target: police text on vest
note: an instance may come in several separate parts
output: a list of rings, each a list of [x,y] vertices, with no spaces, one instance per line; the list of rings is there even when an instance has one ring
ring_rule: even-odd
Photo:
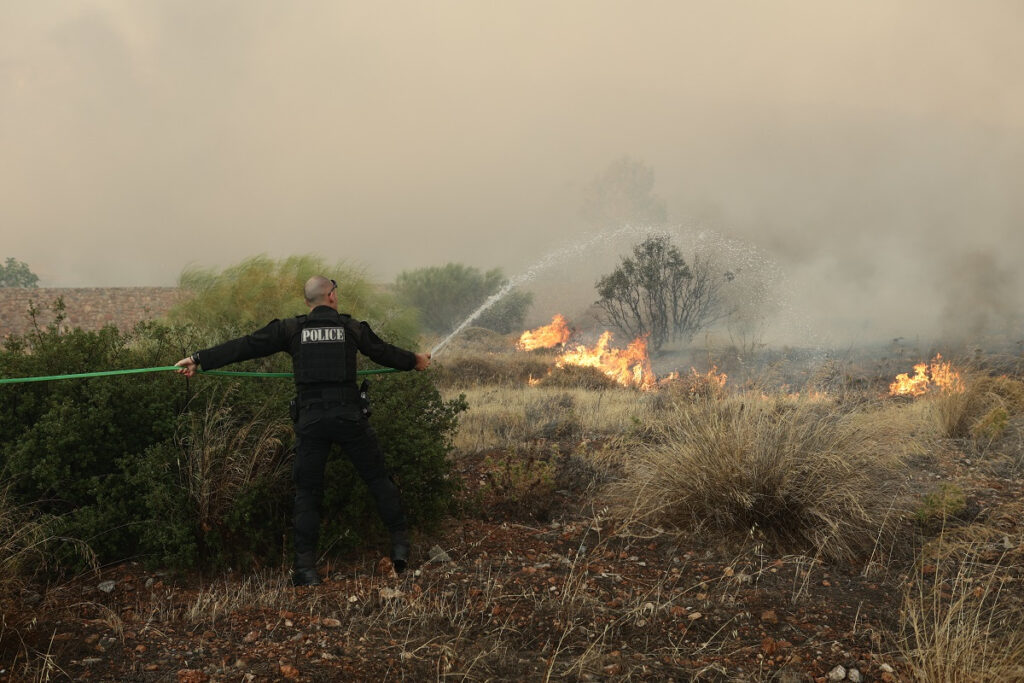
[[[322,328],[306,328],[302,330],[301,337],[301,343],[333,343],[345,341],[345,331],[343,327],[324,327]]]

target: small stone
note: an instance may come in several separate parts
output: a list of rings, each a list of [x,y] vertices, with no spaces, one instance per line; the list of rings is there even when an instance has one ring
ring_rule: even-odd
[[[879,668],[884,672],[887,673],[894,673],[894,670],[892,666],[886,663],[882,663]]]
[[[827,674],[827,678],[829,681],[833,681],[837,682],[845,679],[847,675],[847,670],[841,665],[837,665]]]
[[[253,643],[258,639],[260,635],[258,631],[253,630],[248,633],[243,639],[245,643]]]
[[[355,603],[358,601],[358,597],[354,595],[350,595],[352,596],[349,596],[348,601],[350,603]]]
[[[293,680],[298,678],[300,674],[299,670],[294,666],[286,664],[280,666],[281,675],[288,679]]]
[[[690,614],[689,614],[687,618],[692,621],[698,620],[702,618],[702,613],[698,612],[694,612]]]
[[[117,583],[111,580],[106,581],[102,581],[97,587],[100,591],[110,594],[114,589]]]
[[[859,670],[855,668],[851,668],[847,674],[847,679],[853,683],[862,683],[863,678]]]
[[[340,628],[341,624],[340,620],[333,618],[323,618],[320,623],[324,626],[330,628]]]
[[[143,644],[138,644],[134,649],[135,652],[141,654],[146,652],[148,648],[147,647],[147,646]]]
[[[150,672],[159,670],[159,665],[157,664],[149,664],[143,667],[145,671],[150,671]]]
[[[149,577],[146,581],[145,584],[145,588],[149,589],[153,587],[155,580],[153,577]]]

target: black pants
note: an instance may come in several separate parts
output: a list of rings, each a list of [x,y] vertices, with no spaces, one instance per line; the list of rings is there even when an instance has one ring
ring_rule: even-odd
[[[320,523],[320,509],[323,496],[324,475],[331,444],[338,443],[367,486],[376,503],[378,512],[387,529],[393,534],[407,530],[407,521],[398,489],[387,471],[383,455],[376,435],[364,417],[355,417],[353,409],[347,406],[318,405],[302,409],[296,427],[297,442],[293,473],[296,490],[294,512],[294,546],[296,553],[316,552]]]

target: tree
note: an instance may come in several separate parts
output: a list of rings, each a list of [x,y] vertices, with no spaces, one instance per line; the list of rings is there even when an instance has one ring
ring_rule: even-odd
[[[179,286],[192,296],[173,309],[167,316],[174,322],[191,324],[212,332],[215,338],[243,333],[276,317],[290,317],[307,311],[302,292],[306,280],[315,273],[334,278],[338,284],[339,311],[368,321],[381,336],[398,345],[411,345],[417,333],[413,312],[396,304],[391,296],[372,284],[360,269],[343,263],[331,266],[316,256],[296,256],[277,260],[261,255],[222,270],[196,268],[186,269],[179,278]]]
[[[8,257],[4,265],[0,266],[0,287],[34,288],[38,286],[38,276],[31,271],[26,263],[17,260],[12,257]]]
[[[664,223],[667,215],[664,201],[652,193],[654,184],[654,170],[642,162],[623,157],[614,161],[584,188],[581,216],[594,226],[605,228],[616,227],[631,223],[648,224]]]
[[[731,272],[717,273],[710,260],[696,255],[689,265],[666,235],[648,238],[634,247],[632,257],[625,257],[620,265],[610,274],[600,278],[596,286],[600,298],[596,303],[604,311],[604,322],[632,336],[648,335],[648,347],[657,352],[669,339],[689,341],[697,331],[724,317],[722,285],[734,278]]]
[[[507,281],[499,268],[485,272],[461,264],[449,263],[440,267],[427,267],[402,272],[396,277],[395,292],[400,301],[418,310],[422,324],[428,329],[440,334],[450,332],[476,310],[486,299],[506,286]],[[478,325],[503,333],[522,329],[525,314],[532,301],[531,293],[513,289],[482,313],[478,319]]]

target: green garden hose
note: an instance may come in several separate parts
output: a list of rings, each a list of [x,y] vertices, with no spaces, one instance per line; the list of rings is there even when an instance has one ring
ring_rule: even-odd
[[[105,376],[134,374],[163,371],[175,371],[181,369],[177,366],[160,366],[158,367],[103,371],[84,373],[32,377],[18,378],[0,378],[0,385],[44,381],[87,378]],[[293,377],[293,373],[281,372],[215,371],[198,371],[200,375],[266,377]],[[357,375],[384,374],[399,371],[392,368],[381,368],[358,371]]]

